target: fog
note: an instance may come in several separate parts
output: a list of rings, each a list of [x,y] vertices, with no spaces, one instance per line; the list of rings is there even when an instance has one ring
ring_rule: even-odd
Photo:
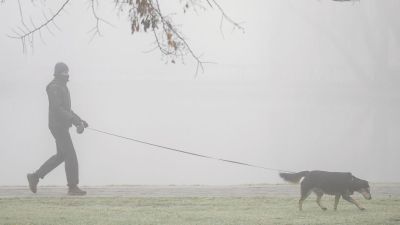
[[[361,178],[374,182],[400,182],[399,168],[400,148],[400,21],[399,16],[400,0],[364,0],[348,3],[312,0],[231,1],[221,0],[221,4],[229,15],[245,27],[245,33],[235,30],[225,21],[220,31],[220,14],[215,10],[192,12],[175,18],[193,49],[207,61],[216,62],[205,66],[205,72],[195,75],[196,62],[189,57],[185,58],[185,62],[167,63],[158,51],[143,53],[152,48],[153,37],[151,33],[130,34],[129,22],[125,16],[117,17],[112,5],[103,4],[99,13],[115,26],[100,25],[103,36],[90,41],[91,36],[87,32],[96,24],[85,1],[72,3],[56,22],[62,31],[54,29],[54,36],[43,30],[43,41],[35,39],[34,48],[23,54],[20,41],[6,37],[20,23],[17,1],[7,1],[0,5],[0,99],[1,105],[0,128],[0,185],[27,185],[26,174],[35,170],[56,151],[54,140],[48,128],[48,101],[45,88],[52,78],[54,64],[62,60],[70,67],[70,88],[73,110],[94,128],[150,142],[197,153],[291,171],[313,170],[348,171]],[[233,184],[282,183],[276,171],[268,171],[175,153],[87,130],[79,136],[72,127],[71,132],[79,162],[81,185],[160,184]],[[62,164],[42,181],[41,185],[66,185],[64,168]],[[40,22],[41,11],[29,4],[24,9],[26,15],[31,14]],[[168,11],[178,11],[177,2],[161,6]],[[55,1],[46,5],[54,10],[61,2]]]

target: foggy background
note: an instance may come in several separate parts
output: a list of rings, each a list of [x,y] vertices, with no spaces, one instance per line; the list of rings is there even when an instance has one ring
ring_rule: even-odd
[[[243,23],[246,32],[234,31],[228,22],[223,23],[223,36],[220,30],[220,13],[211,9],[175,17],[192,48],[206,60],[218,63],[206,65],[205,72],[195,77],[196,63],[189,57],[175,64],[166,63],[159,52],[142,53],[152,48],[153,37],[151,33],[130,35],[130,23],[124,15],[117,17],[111,0],[109,5],[102,0],[99,14],[116,26],[99,25],[103,36],[90,42],[91,37],[87,32],[96,24],[86,1],[73,1],[56,21],[61,31],[53,29],[55,36],[43,30],[44,43],[36,37],[33,50],[23,55],[20,41],[6,37],[20,22],[17,1],[8,1],[0,5],[0,138],[0,185],[27,185],[26,174],[35,170],[56,151],[54,140],[48,129],[48,102],[45,88],[52,78],[54,63],[62,61],[70,66],[70,88],[73,110],[95,128],[158,144],[198,153],[292,171],[311,170],[350,171],[355,175],[373,182],[399,182],[400,135],[400,20],[399,16],[400,0],[363,0],[353,3],[311,0],[261,0],[237,1],[219,0],[220,4],[233,19]],[[80,165],[80,185],[151,184],[226,184],[281,183],[278,173],[183,155],[103,135],[87,130],[79,136],[72,127],[71,132]],[[66,185],[63,164],[41,181],[40,185]],[[43,19],[41,11],[29,4],[23,9],[26,16],[31,14],[38,24]],[[163,11],[170,12],[182,10],[181,4],[161,1]],[[47,6],[54,10],[60,5],[60,1],[47,2]]]

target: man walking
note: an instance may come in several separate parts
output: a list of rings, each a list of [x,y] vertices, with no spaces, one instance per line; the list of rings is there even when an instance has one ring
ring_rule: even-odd
[[[54,79],[48,84],[46,89],[49,101],[49,128],[55,140],[57,149],[57,153],[51,157],[34,173],[27,174],[30,189],[33,193],[37,193],[37,186],[39,182],[39,178],[43,179],[46,175],[63,162],[65,163],[65,170],[69,189],[68,192],[69,195],[84,195],[87,193],[78,187],[79,177],[78,163],[77,158],[69,131],[69,130],[72,125],[76,126],[78,134],[81,134],[88,125],[87,123],[71,110],[71,105],[70,94],[67,85],[69,78],[69,71],[68,66],[64,63],[60,62],[55,65],[54,72]]]

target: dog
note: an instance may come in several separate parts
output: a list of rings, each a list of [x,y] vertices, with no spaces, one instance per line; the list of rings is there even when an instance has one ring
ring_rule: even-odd
[[[361,210],[366,210],[359,203],[354,200],[351,196],[355,191],[361,193],[365,199],[369,200],[372,198],[370,193],[370,189],[368,181],[360,179],[354,176],[350,173],[337,172],[315,171],[303,171],[296,173],[279,173],[280,177],[289,182],[293,183],[297,183],[303,178],[300,185],[301,187],[301,197],[299,201],[299,210],[302,211],[302,205],[305,199],[313,192],[316,194],[317,198],[316,202],[321,209],[325,211],[328,209],[321,204],[321,199],[324,194],[335,195],[334,210],[337,210],[337,206],[341,197],[347,201],[357,206]]]

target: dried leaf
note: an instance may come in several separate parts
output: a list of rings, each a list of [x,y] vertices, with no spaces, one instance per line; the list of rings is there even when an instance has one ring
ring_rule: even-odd
[[[172,33],[170,32],[167,33],[167,38],[169,42],[171,41],[172,37]]]

